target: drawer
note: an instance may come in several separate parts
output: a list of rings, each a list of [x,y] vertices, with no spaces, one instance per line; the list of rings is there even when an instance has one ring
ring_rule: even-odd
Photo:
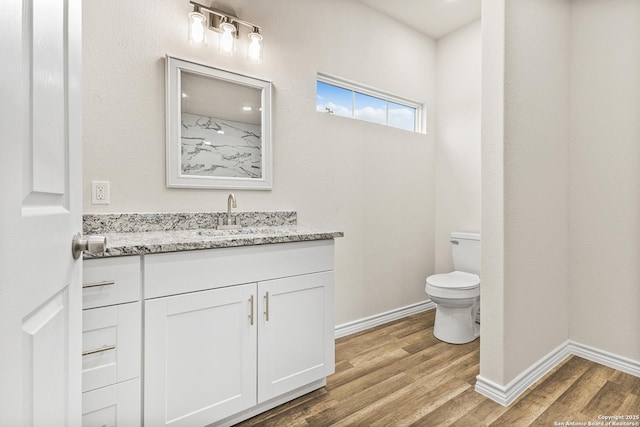
[[[112,427],[119,426],[124,427],[137,426],[141,426],[141,398],[140,379],[138,378],[88,392],[82,393],[82,427]]]
[[[325,271],[334,270],[334,244],[333,240],[310,241],[213,249],[174,253],[151,254],[144,257],[145,280],[145,299],[228,286]]]
[[[127,257],[117,257],[83,260],[83,309],[112,305],[140,300],[140,291],[141,265],[139,256],[131,256]]]
[[[83,321],[82,391],[85,392],[140,376],[141,350],[141,302],[84,310]]]

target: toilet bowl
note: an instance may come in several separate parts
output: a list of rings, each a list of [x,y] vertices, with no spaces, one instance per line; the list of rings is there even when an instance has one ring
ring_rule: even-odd
[[[479,337],[479,324],[477,320],[479,312],[480,290],[480,278],[479,274],[480,258],[480,235],[476,233],[451,233],[453,264],[455,271],[448,273],[429,276],[426,280],[425,290],[430,299],[437,305],[433,331],[434,336],[444,342],[455,344],[462,344],[470,342]]]
[[[427,278],[425,290],[432,301],[437,304],[433,333],[435,337],[442,341],[454,344],[463,344],[475,340],[479,335],[479,326],[476,322],[477,313],[479,309],[480,279],[476,274],[455,271],[450,273],[433,275]]]

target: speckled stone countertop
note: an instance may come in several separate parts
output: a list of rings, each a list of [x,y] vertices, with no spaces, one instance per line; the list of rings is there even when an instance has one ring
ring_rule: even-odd
[[[83,258],[109,257],[232,247],[332,239],[343,236],[343,232],[319,229],[297,225],[297,217],[295,212],[269,212],[241,213],[237,217],[243,228],[235,230],[220,230],[213,228],[217,223],[220,213],[107,214],[98,214],[84,215],[84,234],[99,234],[107,237],[107,247],[105,253],[98,255],[85,254]]]

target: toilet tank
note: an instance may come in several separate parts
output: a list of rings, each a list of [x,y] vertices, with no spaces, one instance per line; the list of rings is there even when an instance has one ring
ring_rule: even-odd
[[[450,239],[452,246],[452,253],[454,270],[459,271],[476,274],[480,274],[480,233],[454,232],[450,233]]]

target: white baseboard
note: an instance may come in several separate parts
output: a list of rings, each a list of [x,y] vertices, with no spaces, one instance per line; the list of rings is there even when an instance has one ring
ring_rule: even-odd
[[[640,362],[598,349],[568,340],[552,351],[503,387],[481,376],[477,376],[475,390],[479,393],[504,406],[508,406],[512,403],[525,391],[570,355],[575,355],[629,374],[640,377]]]
[[[583,358],[612,368],[635,376],[640,378],[640,362],[608,352],[576,342],[571,341],[569,345],[569,349],[570,353]]]
[[[436,308],[436,304],[429,300],[424,301],[371,316],[342,324],[335,327],[335,339],[339,338],[380,325],[408,316],[432,309]]]
[[[476,378],[475,390],[481,394],[497,402],[504,406],[508,406],[519,397],[522,393],[556,366],[570,354],[568,348],[569,340],[557,347],[511,381],[505,386],[499,385],[479,375]]]

